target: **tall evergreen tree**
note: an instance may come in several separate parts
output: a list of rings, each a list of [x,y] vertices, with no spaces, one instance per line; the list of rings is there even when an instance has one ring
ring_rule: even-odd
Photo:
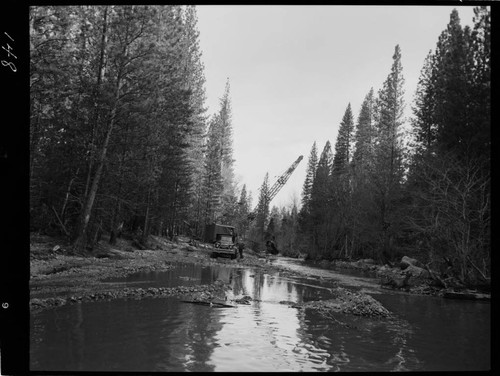
[[[373,145],[374,133],[373,129],[374,125],[373,122],[374,112],[374,92],[372,87],[369,92],[365,97],[361,107],[356,126],[356,130],[354,136],[354,144],[353,163],[355,171],[363,171],[371,159],[373,150]]]
[[[207,138],[207,152],[205,160],[205,168],[203,185],[204,189],[203,195],[206,209],[204,217],[205,219],[205,224],[215,221],[218,215],[216,214],[220,211],[221,197],[223,189],[222,166],[222,162],[220,158],[221,154],[221,143],[220,138],[223,137],[217,116],[214,116],[209,123],[209,128]]]
[[[471,35],[472,43],[471,42],[473,65],[472,64],[473,75],[474,91],[471,99],[473,106],[473,116],[474,120],[472,124],[474,128],[471,144],[473,147],[473,157],[483,160],[484,166],[484,173],[488,174],[490,170],[491,136],[491,13],[488,7],[483,6],[474,8],[474,27]]]
[[[437,124],[434,118],[436,101],[435,97],[433,63],[434,56],[430,52],[426,58],[420,76],[415,97],[415,103],[413,110],[415,116],[412,120],[416,145],[416,153],[420,155],[431,153],[436,143]]]
[[[324,205],[327,198],[328,186],[329,185],[333,162],[333,155],[330,142],[327,141],[320,156],[315,175],[311,191],[311,213],[318,213],[323,205]]]
[[[94,90],[91,80],[95,76],[89,70],[90,57],[98,55],[81,52],[80,48],[86,47],[85,51],[97,52],[89,42],[90,36],[96,37],[99,32],[99,21],[98,9],[85,10],[78,7],[43,7],[35,6],[30,8],[30,152],[30,218],[33,226],[46,226],[56,211],[64,232],[68,232],[74,218],[65,217],[71,211],[78,210],[78,194],[72,195],[79,186],[79,177],[85,174],[85,158],[88,151],[86,141],[82,136],[82,130],[90,121],[91,111],[87,104]],[[95,30],[87,24],[89,19],[95,22]]]
[[[186,88],[182,62],[185,54],[182,44],[182,20],[178,14],[178,7],[174,6],[157,9],[161,15],[162,20],[159,24],[161,36],[156,48],[156,59],[149,59],[151,72],[150,79],[156,83],[154,95],[145,99],[149,105],[149,117],[147,133],[145,138],[147,155],[147,170],[151,180],[145,190],[144,207],[145,218],[143,228],[143,237],[145,242],[151,228],[156,227],[157,232],[162,232],[160,226],[165,223],[171,232],[185,220],[189,197],[190,188],[192,184],[192,169],[188,159],[188,141],[193,125],[190,120],[193,110],[189,103],[190,90]],[[155,102],[151,107],[152,98]]]
[[[471,60],[472,56],[470,28],[461,28],[458,12],[455,8],[450,15],[450,21],[445,31],[440,35],[435,54],[435,98],[436,106],[434,110],[437,126],[437,136],[438,147],[442,150],[466,155],[472,151],[470,143],[477,131],[473,125],[474,120],[472,116],[471,107],[472,94],[469,90],[468,82],[472,82],[472,65]]]
[[[93,245],[102,231],[110,232],[110,241],[114,242],[122,229],[128,231],[142,230],[142,241],[146,240],[151,231],[161,234],[167,228],[171,233],[189,218],[198,191],[193,183],[205,181],[197,177],[203,165],[205,135],[203,73],[196,26],[196,13],[194,7],[166,6],[88,6],[42,7],[30,7],[29,27],[30,37],[30,101],[31,111],[30,134],[30,184],[32,229],[52,229],[67,235],[73,233],[75,248],[80,250]]]
[[[265,235],[265,230],[268,224],[270,207],[269,196],[269,175],[270,174],[266,173],[265,177],[260,189],[259,197],[257,207],[257,215],[255,221],[255,229],[254,233],[252,237],[254,242],[259,245],[256,247],[258,248],[263,244]]]
[[[312,239],[315,250],[323,253],[327,253],[329,242],[329,229],[328,214],[325,210],[329,203],[329,194],[331,179],[331,175],[333,160],[333,155],[330,142],[327,141],[320,156],[315,174],[315,176],[311,191],[310,211],[312,228]]]
[[[85,196],[83,205],[78,224],[75,230],[73,243],[76,249],[82,250],[87,243],[87,229],[96,196],[101,180],[111,138],[116,128],[121,111],[120,106],[133,86],[137,79],[141,80],[141,64],[153,50],[150,44],[142,43],[142,39],[147,31],[146,25],[152,25],[148,22],[151,18],[152,9],[148,7],[110,7],[109,24],[106,25],[107,7],[104,13],[103,38],[104,48],[108,50],[109,67],[107,71],[105,85],[107,89],[107,97],[104,106],[106,113],[99,125],[104,134],[97,153],[95,170],[88,191]],[[109,27],[110,36],[106,42],[106,31]]]
[[[237,215],[236,226],[239,232],[240,239],[244,239],[246,237],[249,227],[249,221],[248,217],[251,209],[249,199],[246,188],[246,185],[243,185],[240,194],[240,198],[238,202],[238,210]]]
[[[194,224],[198,233],[202,220],[202,202],[203,198],[202,194],[204,145],[204,139],[206,135],[206,124],[207,120],[205,104],[206,95],[205,92],[205,86],[204,66],[202,60],[202,55],[199,43],[199,31],[197,27],[197,15],[195,6],[187,6],[184,13],[184,20],[182,42],[185,51],[184,58],[184,73],[186,77],[186,85],[190,93],[190,98],[189,102],[192,110],[192,115],[190,119],[192,126],[189,133],[187,154],[189,162],[192,166],[192,188],[189,215],[190,222]]]
[[[490,143],[490,71],[489,56],[490,50],[489,13],[486,7],[476,7],[474,20],[475,24],[472,33],[468,26],[462,29],[457,11],[453,9],[447,28],[440,35],[435,52],[429,54],[421,73],[415,101],[413,127],[416,137],[417,156],[431,154],[437,157],[446,153],[452,153],[465,159],[472,158],[482,158],[488,166]]]
[[[374,155],[374,167],[371,173],[371,180],[375,186],[375,197],[378,208],[378,221],[382,235],[382,242],[379,248],[385,252],[385,257],[392,257],[394,251],[393,244],[394,237],[398,232],[401,219],[398,213],[400,208],[399,203],[402,197],[402,186],[404,174],[403,155],[403,149],[401,141],[401,127],[403,123],[404,97],[404,92],[403,88],[404,80],[402,73],[401,54],[398,44],[395,49],[391,71],[379,92],[376,104],[377,110],[376,123],[377,134]]]
[[[332,171],[334,175],[339,175],[348,172],[348,166],[352,157],[351,152],[352,148],[352,135],[354,126],[350,102],[347,107],[338,131],[333,162]]]
[[[413,126],[416,137],[417,150],[412,162],[407,186],[412,202],[407,219],[410,228],[414,231],[414,235],[428,251],[427,257],[431,263],[443,257],[447,259],[455,276],[466,283],[478,279],[484,279],[489,272],[490,248],[490,171],[489,167],[490,143],[490,81],[489,10],[484,7],[474,9],[474,29],[461,27],[457,11],[453,9],[447,28],[440,35],[435,52],[429,56],[422,72],[415,105]]]
[[[295,201],[287,208],[283,207],[281,214],[281,224],[280,228],[281,230],[277,239],[282,255],[286,256],[297,257],[301,256],[299,249],[300,245],[298,241],[300,237],[299,220],[298,208]]]
[[[329,187],[329,200],[328,210],[331,212],[329,216],[332,223],[333,241],[335,248],[339,250],[347,257],[349,256],[348,247],[350,232],[350,225],[349,220],[352,216],[352,197],[353,174],[350,168],[352,159],[351,152],[353,148],[353,137],[352,135],[354,127],[353,118],[350,104],[349,103],[344,115],[338,132],[333,162],[331,183]]]
[[[310,204],[312,186],[314,181],[318,160],[316,142],[314,142],[311,148],[310,155],[309,154],[308,164],[306,172],[306,177],[303,185],[302,194],[302,205],[301,212],[305,213],[309,213],[309,202]]]
[[[298,217],[298,223],[300,224],[299,231],[301,235],[300,240],[301,238],[300,247],[307,249],[312,242],[312,232],[311,209],[311,198],[312,188],[314,183],[318,161],[316,142],[314,142],[311,148],[306,173],[306,177],[303,185],[300,211]]]
[[[236,192],[236,188],[234,180],[232,142],[231,102],[230,103],[229,81],[227,81],[224,94],[220,101],[220,108],[217,114],[213,116],[210,122],[207,143],[207,149],[204,178],[204,200],[206,209],[205,220],[206,223],[224,218],[224,221],[230,222],[235,219],[237,202]]]
[[[229,78],[226,82],[225,90],[223,96],[220,101],[220,108],[218,117],[221,135],[220,146],[221,169],[223,181],[222,208],[223,215],[230,216],[230,213],[234,212],[237,199],[236,194],[236,187],[234,179],[233,141],[232,112],[230,94],[230,85]]]
[[[374,155],[375,129],[374,118],[375,104],[374,91],[373,87],[365,97],[361,107],[356,126],[356,132],[354,137],[355,145],[352,163],[352,187],[348,202],[349,205],[346,217],[346,223],[349,227],[344,230],[344,234],[350,236],[350,241],[343,241],[340,239],[341,246],[345,249],[347,257],[354,257],[355,255],[372,257],[371,249],[374,247],[373,241],[377,236],[373,228],[373,211],[372,188],[370,176],[370,172],[373,171]],[[340,186],[337,184],[333,188],[339,191]],[[340,201],[339,204],[347,200]]]

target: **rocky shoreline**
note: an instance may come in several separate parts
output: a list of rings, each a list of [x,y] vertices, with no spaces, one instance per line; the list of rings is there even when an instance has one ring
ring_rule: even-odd
[[[464,286],[458,281],[452,278],[448,279],[447,283],[436,276],[436,273],[426,267],[414,259],[403,256],[398,265],[394,266],[376,264],[372,259],[365,259],[354,261],[347,261],[341,260],[327,261],[325,260],[318,262],[318,265],[325,268],[333,268],[339,270],[356,270],[364,272],[371,277],[378,278],[380,281],[381,288],[402,291],[412,294],[427,295],[456,299],[480,300],[491,301],[491,293],[471,287]]]

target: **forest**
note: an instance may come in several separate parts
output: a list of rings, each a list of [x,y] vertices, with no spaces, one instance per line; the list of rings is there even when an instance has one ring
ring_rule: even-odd
[[[389,264],[407,254],[470,285],[491,280],[490,121],[491,112],[490,55],[490,9],[476,6],[473,27],[462,27],[456,9],[424,62],[408,122],[404,118],[404,79],[400,46],[395,46],[392,65],[380,90],[369,89],[357,115],[348,103],[333,147],[328,140],[320,152],[315,141],[311,148],[300,202],[283,208],[271,207],[267,194],[271,183],[267,174],[258,193],[255,220],[251,220],[252,194],[235,179],[230,81],[226,82],[216,113],[208,114],[205,105],[205,78],[195,6],[36,6],[30,7],[30,134],[29,147],[30,231],[67,237],[76,251],[90,251],[102,240],[114,244],[118,237],[130,237],[147,248],[149,234],[172,237],[178,233],[202,239],[205,225],[215,222],[235,226],[240,237],[257,250],[267,239],[274,239],[283,255],[305,255],[311,259],[356,259],[369,258]]]

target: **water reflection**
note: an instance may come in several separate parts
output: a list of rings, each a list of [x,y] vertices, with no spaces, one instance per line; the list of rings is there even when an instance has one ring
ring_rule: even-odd
[[[182,265],[176,272],[147,274],[117,283],[165,286],[180,280],[199,283],[219,279],[231,284],[230,300],[247,294],[253,298],[251,305],[241,305],[236,308],[220,309],[182,303],[176,298],[129,300],[76,304],[45,311],[32,316],[30,358],[32,370],[51,371],[268,371],[387,371],[483,370],[489,368],[489,306],[467,302],[383,293],[375,297],[396,316],[391,321],[339,315],[334,320],[327,319],[315,312],[298,310],[280,302],[285,301],[301,302],[330,296],[328,285],[316,286],[310,280],[280,277],[277,273],[265,274],[253,270]]]
[[[201,312],[201,307],[178,303],[177,299],[166,298],[154,300],[102,302],[68,306],[45,312],[34,318],[32,326],[32,338],[42,340],[31,340],[31,370],[88,371],[156,371],[160,370],[175,371],[212,371],[213,367],[207,362],[215,345],[213,341],[214,335],[221,327],[215,310]],[[73,320],[80,314],[84,318],[81,322]]]
[[[315,346],[305,328],[305,318],[304,313],[285,304],[279,304],[283,301],[302,302],[306,287],[281,279],[276,275],[262,274],[255,274],[248,270],[239,271],[241,284],[237,283],[233,284],[233,292],[234,296],[249,295],[255,300],[248,306],[242,306],[235,310],[226,310],[221,320],[223,324],[220,331],[216,333],[216,340],[221,346],[214,349],[210,363],[216,365],[215,371],[297,371],[326,370],[330,367],[324,362],[328,355],[326,351]]]
[[[192,286],[202,284],[210,284],[219,279],[228,283],[232,270],[219,265],[205,266],[188,263],[178,263],[175,268],[160,272],[154,271],[140,272],[123,277],[114,277],[103,280],[104,283],[117,284],[122,284],[128,287],[134,287],[147,285],[147,287],[161,287]]]

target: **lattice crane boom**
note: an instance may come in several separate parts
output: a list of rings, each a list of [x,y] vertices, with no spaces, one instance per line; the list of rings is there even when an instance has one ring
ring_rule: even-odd
[[[267,196],[267,201],[269,204],[272,200],[286,183],[287,181],[303,158],[301,154],[294,163],[283,173],[271,187],[268,191]],[[249,214],[248,218],[252,221],[256,217],[258,209],[258,203],[254,210]]]
[[[297,166],[303,158],[301,154],[296,161],[290,166],[286,172],[281,175],[269,190],[268,195],[268,202],[270,202],[276,195],[280,190],[286,183],[289,178],[294,171]]]

